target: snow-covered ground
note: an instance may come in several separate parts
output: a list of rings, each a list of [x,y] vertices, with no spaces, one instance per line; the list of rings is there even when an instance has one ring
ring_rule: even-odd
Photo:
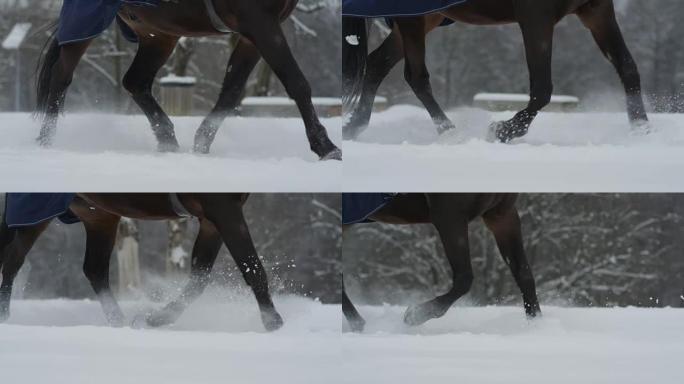
[[[631,136],[626,113],[541,113],[532,124],[528,135],[509,144],[490,143],[485,140],[490,122],[508,119],[513,116],[513,112],[493,113],[473,108],[461,108],[447,113],[460,130],[439,137],[424,108],[401,105],[373,115],[369,127],[356,142],[346,141],[342,145],[345,152],[343,176],[344,191],[431,191],[494,192],[500,191],[537,192],[684,192],[684,178],[678,177],[684,168],[684,115],[668,114],[650,114],[651,125],[657,132],[647,136]]]
[[[657,383],[675,384],[684,382],[684,373],[681,362],[684,355],[684,309],[585,309],[549,307],[541,306],[545,317],[529,323],[525,318],[521,307],[453,308],[441,319],[431,321],[417,328],[406,328],[401,321],[404,308],[392,307],[359,307],[367,322],[366,334],[345,334],[342,340],[344,357],[345,382],[351,383],[434,384],[473,383],[529,384],[540,383],[568,384]]]
[[[305,134],[303,123],[300,118],[228,118],[218,133],[210,155],[198,155],[191,153],[194,134],[201,121],[201,117],[173,117],[182,153],[164,154],[156,153],[156,141],[144,116],[133,116],[67,113],[59,122],[55,145],[50,149],[42,149],[34,141],[39,129],[39,123],[30,118],[30,114],[0,113],[0,186],[2,191],[77,191],[81,190],[105,192],[132,191],[169,191],[327,192],[340,191],[342,166],[338,161],[320,162],[310,150]],[[341,119],[323,119],[333,142],[341,145]]]
[[[311,300],[293,297],[276,297],[274,301],[285,321],[284,327],[275,333],[264,333],[255,301],[246,299],[235,302],[221,302],[211,299],[201,300],[189,308],[175,326],[163,329],[106,328],[97,302],[53,300],[47,301],[15,301],[9,323],[0,326],[0,375],[2,383],[134,384],[143,383],[183,384],[232,383],[240,384],[291,383],[323,383],[336,378],[341,356],[340,337],[340,306],[320,304]],[[129,316],[144,312],[144,306],[128,302],[122,307]]]
[[[544,317],[533,322],[526,321],[520,307],[454,307],[442,318],[412,329],[401,322],[403,307],[359,307],[368,322],[364,334],[341,333],[341,309],[339,305],[323,305],[312,300],[294,297],[275,297],[275,303],[285,319],[285,327],[273,333],[264,333],[253,299],[248,297],[223,299],[206,295],[186,311],[174,326],[162,329],[106,328],[98,303],[90,301],[15,301],[9,323],[0,326],[0,375],[3,383],[166,383],[237,383],[282,384],[355,383],[428,384],[479,383],[525,384],[544,383],[647,383],[672,384],[684,382],[681,359],[684,354],[684,309],[580,309],[543,306]],[[149,309],[150,303],[124,302],[124,310],[131,318]]]

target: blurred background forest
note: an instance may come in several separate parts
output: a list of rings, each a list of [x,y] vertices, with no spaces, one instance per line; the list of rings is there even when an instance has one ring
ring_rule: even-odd
[[[526,251],[534,272],[541,302],[548,304],[590,306],[663,306],[684,307],[684,195],[662,194],[527,194],[519,196],[518,207],[521,214]],[[345,235],[343,250],[345,289],[361,303],[414,303],[446,292],[450,287],[451,272],[436,232],[431,225],[402,226],[373,223],[353,226]],[[475,277],[473,287],[465,300],[475,304],[508,304],[521,302],[520,294],[509,271],[499,254],[493,237],[479,219],[470,225],[470,247]]]
[[[326,302],[339,302],[341,287],[341,232],[340,223],[341,199],[339,194],[252,194],[245,207],[245,214],[254,243],[269,276],[272,288],[276,293],[303,295]],[[135,299],[165,300],[176,294],[176,288],[185,283],[189,272],[191,248],[198,228],[195,218],[173,221],[142,221],[132,220],[121,222],[119,237],[111,263],[112,284],[119,296]],[[82,271],[85,248],[85,232],[81,224],[65,225],[55,219],[30,252],[17,280],[15,294],[25,298],[94,298],[94,294]],[[235,293],[249,290],[224,245],[212,273],[212,284],[227,288]],[[0,194],[0,210],[4,210],[4,194]],[[131,266],[130,260],[137,261],[138,266]]]

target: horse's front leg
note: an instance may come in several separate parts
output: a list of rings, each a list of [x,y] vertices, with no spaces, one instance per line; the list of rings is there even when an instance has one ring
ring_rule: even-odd
[[[504,212],[489,213],[483,216],[485,223],[495,236],[498,248],[504,261],[508,265],[519,288],[523,296],[524,308],[528,318],[533,318],[542,314],[537,296],[534,276],[526,257],[523,241],[520,219],[516,208],[512,207]]]
[[[329,138],[325,128],[319,120],[311,99],[312,95],[310,86],[294,58],[280,25],[275,15],[264,14],[259,7],[253,7],[241,20],[246,20],[243,28],[245,36],[250,39],[285,87],[287,93],[296,103],[305,124],[306,134],[312,151],[322,160],[342,160],[342,152]]]
[[[249,76],[255,66],[258,62],[260,58],[259,52],[251,42],[244,38],[240,38],[232,54],[227,67],[225,76],[220,94],[216,104],[208,116],[204,119],[196,133],[194,145],[194,151],[200,153],[208,153],[211,145],[219,128],[226,117],[237,110]]]
[[[446,293],[434,299],[418,305],[410,307],[406,312],[404,318],[405,323],[415,326],[434,318],[438,318],[444,315],[454,302],[470,290],[473,280],[473,274],[470,257],[468,235],[468,222],[467,215],[460,211],[458,204],[453,195],[445,194],[435,194],[428,196],[431,220],[438,232],[448,261],[452,270],[452,288]]]
[[[266,272],[258,256],[242,211],[242,195],[232,195],[218,194],[216,195],[203,195],[201,204],[207,218],[218,230],[237,266],[240,270],[245,281],[252,289],[260,309],[262,321],[266,330],[271,331],[279,329],[283,324],[282,318],[275,307],[270,294]]]
[[[10,312],[10,304],[14,280],[19,270],[23,264],[26,256],[37,239],[43,231],[47,228],[49,221],[31,226],[14,229],[8,228],[3,217],[3,221],[0,225],[0,266],[2,270],[2,281],[0,285],[0,324],[9,318]]]
[[[541,5],[536,2],[526,0],[517,5],[522,8],[519,13],[524,18],[519,23],[523,36],[530,79],[530,99],[527,108],[519,112],[510,120],[495,123],[490,126],[490,141],[495,139],[506,144],[514,139],[525,135],[538,112],[550,102],[553,90],[552,77],[552,50],[553,34],[555,22],[554,15],[549,9],[549,4]]]
[[[406,82],[410,85],[415,94],[425,107],[430,115],[440,134],[455,127],[454,125],[446,115],[434,97],[429,80],[429,75],[425,61],[425,36],[429,29],[426,23],[426,17],[404,17],[395,19],[401,34],[401,39],[403,44],[405,60],[405,67],[404,74]]]
[[[59,114],[64,105],[67,90],[72,81],[74,72],[81,58],[85,53],[92,40],[71,43],[60,46],[56,39],[53,39],[47,53],[43,59],[37,85],[37,109],[38,113],[44,115],[40,133],[36,140],[40,146],[48,147],[52,145],[56,131]]]
[[[211,271],[223,242],[220,234],[214,225],[208,220],[204,218],[200,220],[200,228],[193,247],[192,254],[190,279],[179,296],[173,301],[160,310],[148,315],[146,319],[147,324],[151,326],[160,326],[170,324],[176,321],[187,307],[200,296],[208,284]]]
[[[145,114],[148,119],[154,134],[158,142],[158,151],[163,152],[176,152],[179,147],[174,130],[174,126],[167,114],[165,113],[152,94],[152,86],[157,73],[167,60],[175,48],[178,38],[157,33],[148,35],[141,34],[139,37],[138,50],[134,59],[123,79],[122,84]]]

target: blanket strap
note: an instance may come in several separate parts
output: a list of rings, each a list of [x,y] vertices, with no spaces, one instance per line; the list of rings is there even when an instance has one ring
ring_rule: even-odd
[[[217,13],[212,0],[204,0],[205,5],[211,22],[214,28],[218,31],[224,33],[231,33],[233,32],[222,20]]]

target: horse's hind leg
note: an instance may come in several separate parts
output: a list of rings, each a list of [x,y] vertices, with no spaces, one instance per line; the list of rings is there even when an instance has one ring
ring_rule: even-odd
[[[459,210],[459,204],[455,203],[453,195],[445,194],[433,194],[428,196],[431,220],[438,232],[448,261],[452,270],[452,288],[445,294],[419,305],[411,307],[407,310],[404,319],[405,323],[412,325],[419,325],[431,319],[443,316],[454,302],[470,290],[473,280],[473,275],[470,257],[468,234],[468,216]]]
[[[259,52],[253,44],[244,38],[241,38],[231,56],[227,68],[221,91],[217,102],[210,114],[204,119],[195,136],[194,151],[201,153],[208,153],[211,145],[220,126],[227,116],[232,112],[236,110],[239,105],[246,83],[250,74],[260,58]]]
[[[270,331],[280,328],[283,324],[283,320],[275,308],[269,290],[267,276],[253,243],[248,227],[243,215],[241,197],[237,195],[228,196],[224,195],[202,195],[202,207],[207,219],[211,221],[219,231],[229,251],[247,284],[251,287],[259,306],[264,327]]]
[[[532,318],[541,314],[541,312],[536,292],[535,281],[529,264],[527,260],[524,248],[520,220],[516,207],[511,207],[503,212],[494,212],[485,214],[483,217],[485,223],[494,235],[501,255],[505,262],[509,267],[518,286],[523,296],[524,306],[527,317]]]
[[[83,222],[86,232],[86,250],[83,268],[84,273],[97,296],[109,325],[117,327],[124,326],[124,316],[111,290],[109,275],[110,258],[115,244],[120,217],[101,210],[92,211],[88,208],[88,212],[76,212]]]
[[[365,326],[365,321],[359,313],[347,295],[346,291],[343,288],[342,307],[343,313],[348,322],[351,329],[355,332],[362,332]]]
[[[179,147],[175,134],[173,123],[155,99],[152,93],[152,86],[157,73],[167,60],[175,48],[178,38],[155,33],[154,37],[144,36],[139,37],[138,51],[122,82],[124,87],[131,95],[133,99],[146,115],[158,142],[158,151],[167,152],[177,151]]]
[[[446,115],[435,99],[431,87],[429,79],[429,74],[425,62],[425,36],[427,32],[426,18],[422,17],[404,17],[395,19],[400,32],[404,50],[405,62],[405,79],[412,89],[418,98],[424,105],[437,127],[438,133],[442,133],[455,127]]]
[[[244,35],[252,41],[259,51],[264,59],[271,67],[284,86],[288,94],[296,103],[304,122],[311,150],[323,160],[342,160],[342,151],[335,146],[329,138],[325,128],[319,120],[311,99],[312,95],[310,86],[292,54],[284,34],[276,18],[272,15],[267,15],[260,12],[252,13],[244,16],[253,20],[247,26]],[[255,6],[255,10],[261,8]]]
[[[552,77],[552,47],[555,22],[555,12],[553,8],[554,2],[538,2],[527,0],[517,2],[518,14],[522,15],[519,23],[523,36],[530,80],[530,100],[527,107],[518,113],[510,120],[492,124],[490,130],[492,135],[501,142],[506,143],[514,139],[525,135],[538,112],[550,102],[553,90]]]
[[[0,258],[2,269],[2,281],[0,285],[0,322],[4,322],[10,316],[10,302],[13,284],[15,278],[24,261],[27,254],[41,233],[47,228],[49,221],[32,226],[10,229],[8,229],[4,221],[0,230],[0,236],[3,240],[0,244]]]
[[[366,128],[370,120],[377,91],[382,82],[391,70],[403,57],[403,53],[400,34],[395,29],[382,43],[381,45],[368,56],[368,62],[364,78],[361,95],[357,104],[343,128],[343,138],[346,140],[353,140]]]
[[[39,113],[45,113],[40,133],[36,141],[43,146],[51,146],[55,135],[58,117],[63,106],[67,90],[72,81],[74,72],[81,58],[86,51],[92,40],[71,43],[60,46],[54,39],[44,60],[38,82],[38,104]]]
[[[585,26],[589,29],[602,52],[615,68],[623,84],[626,94],[627,109],[630,122],[635,133],[647,133],[649,129],[647,116],[644,105],[641,89],[641,81],[637,66],[625,42],[616,19],[612,1],[602,0],[594,0],[580,9],[578,15]]]
[[[168,304],[162,309],[147,316],[146,321],[148,325],[156,327],[173,323],[194,300],[199,297],[209,283],[209,276],[223,242],[220,234],[214,225],[203,217],[200,221],[200,228],[193,247],[192,254],[190,279],[184,288],[182,293],[175,300]]]

